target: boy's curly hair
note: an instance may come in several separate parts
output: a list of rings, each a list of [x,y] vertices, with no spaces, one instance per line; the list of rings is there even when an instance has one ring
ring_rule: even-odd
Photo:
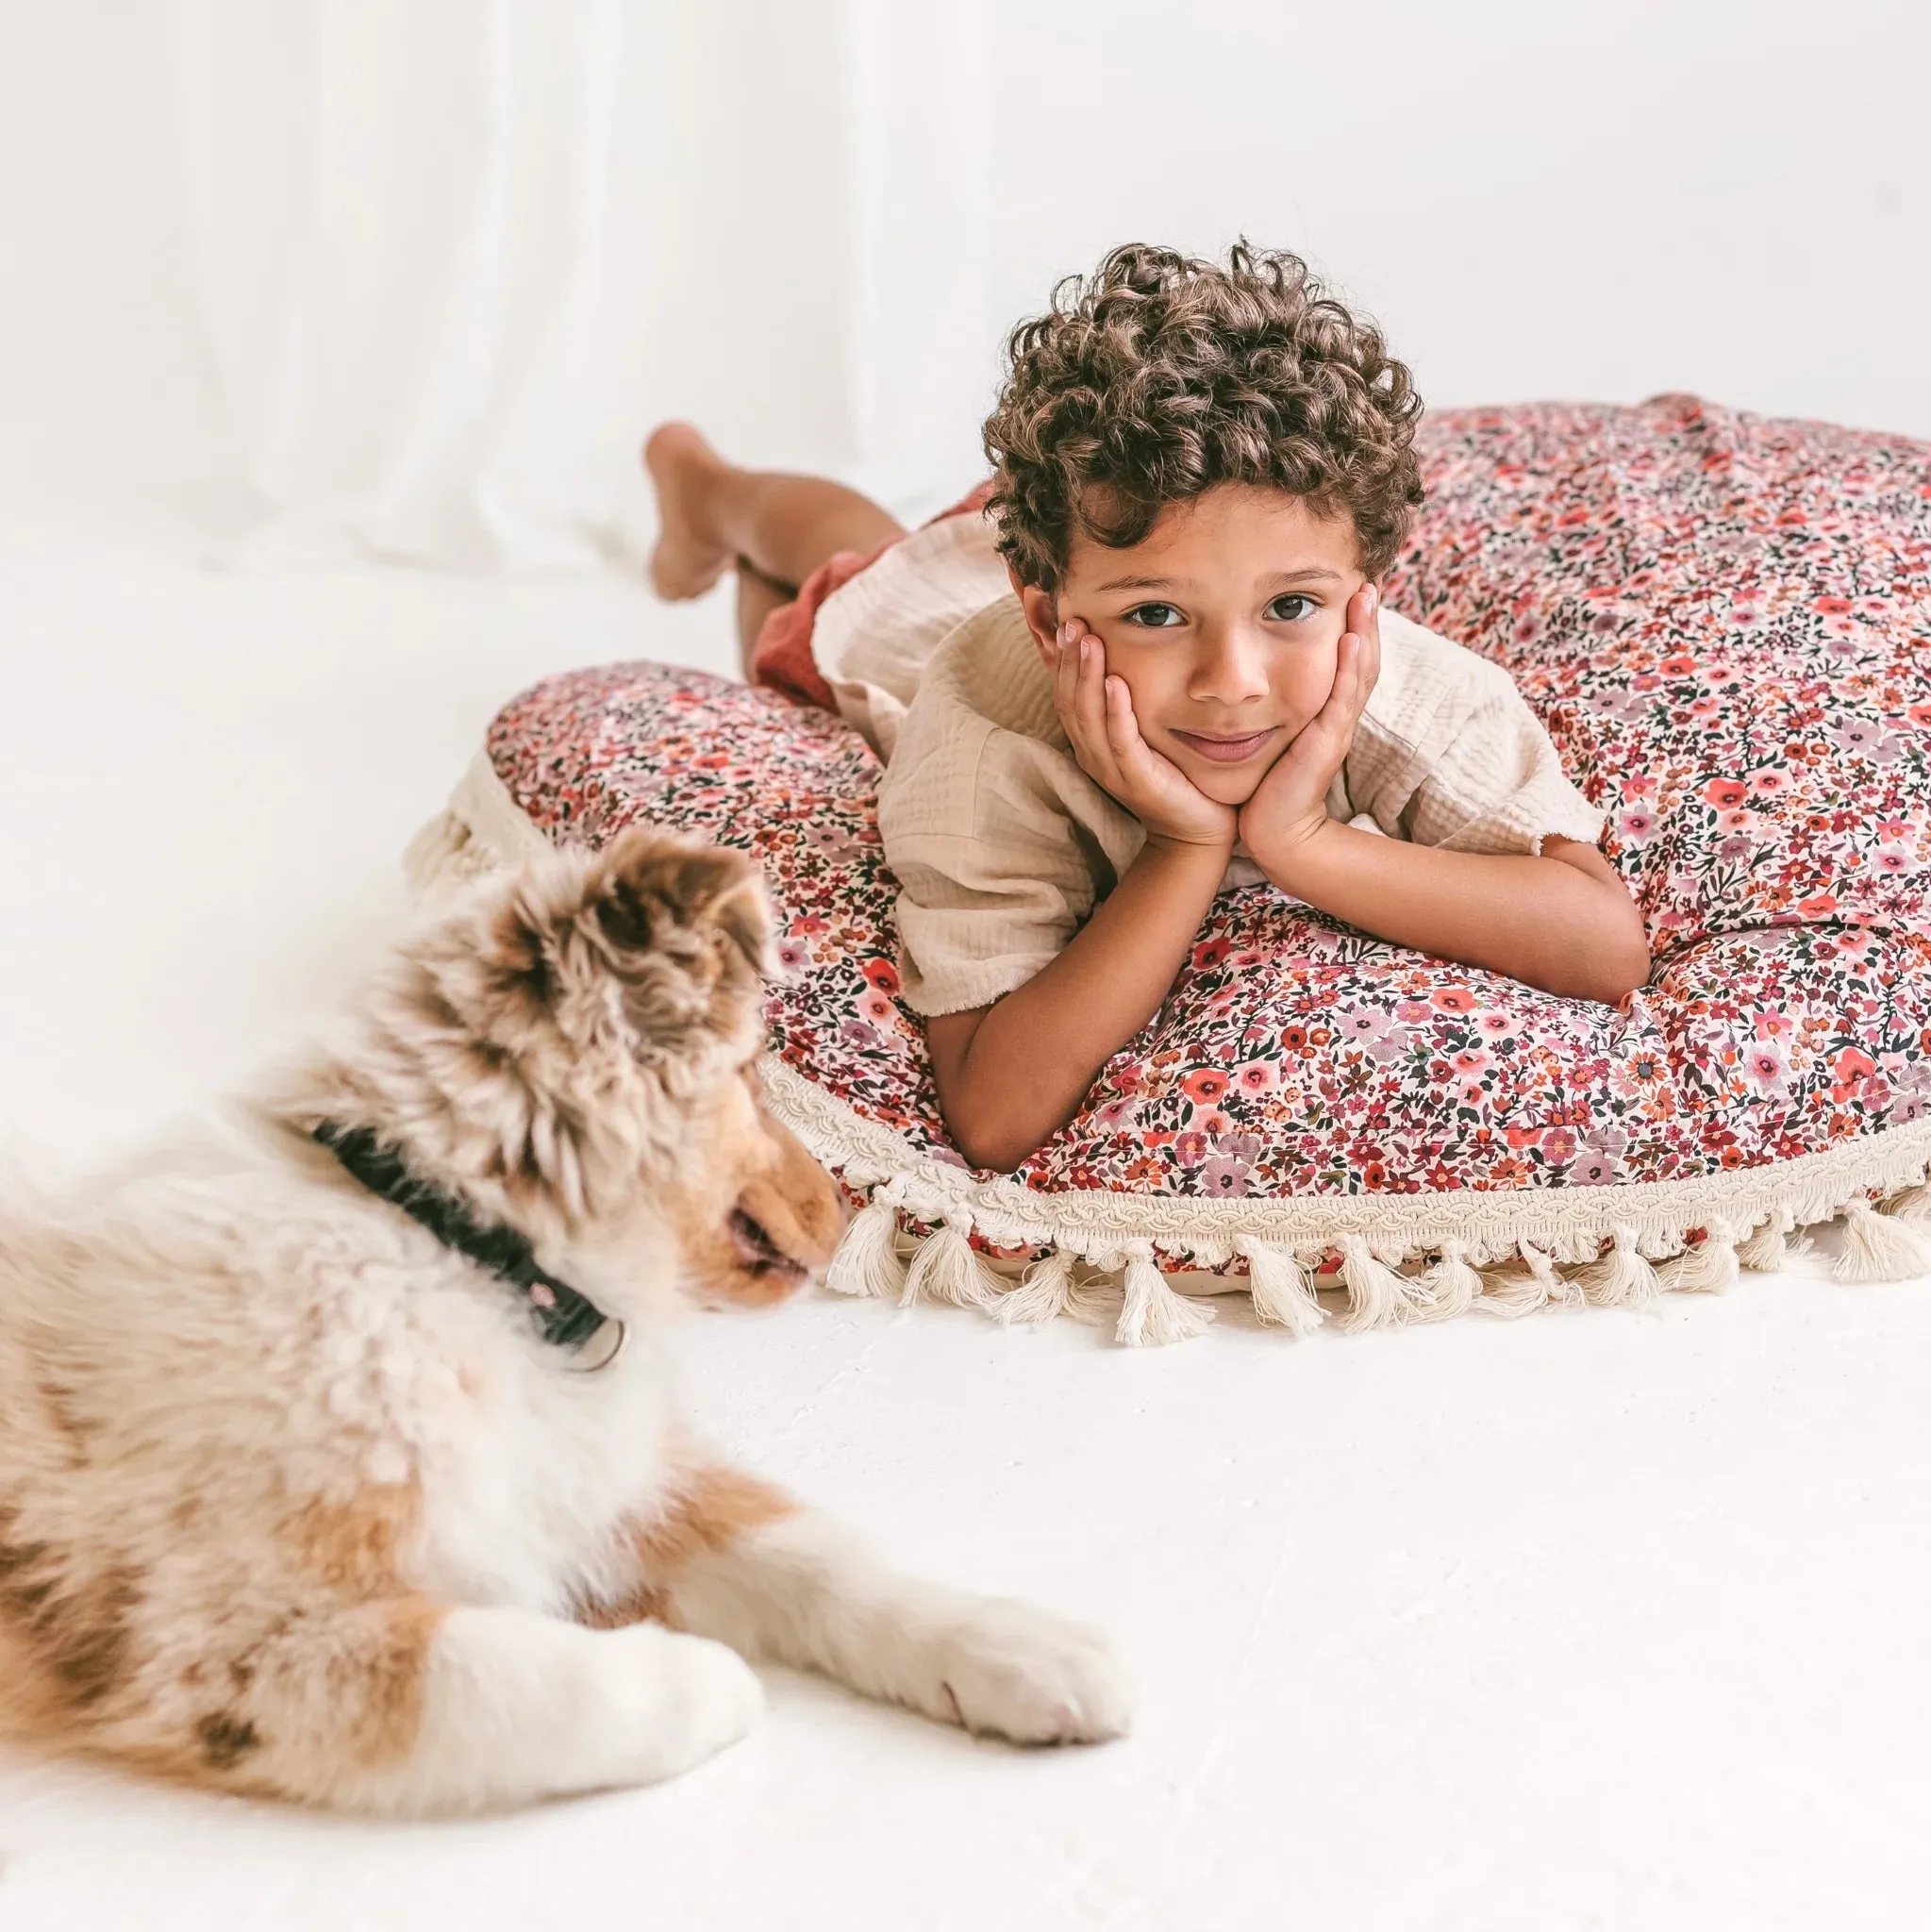
[[[1328,295],[1296,255],[1253,249],[1243,242],[1231,248],[1225,267],[1140,243],[1113,249],[1089,279],[1072,275],[1056,287],[1051,310],[1016,327],[1008,340],[1009,376],[982,434],[997,477],[990,506],[999,524],[998,546],[1024,584],[1057,590],[1075,530],[1114,548],[1142,541],[1163,508],[1230,481],[1285,490],[1354,522],[1365,574],[1377,580],[1398,554],[1423,491],[1411,442],[1422,408],[1407,367],[1388,355],[1380,333]]]

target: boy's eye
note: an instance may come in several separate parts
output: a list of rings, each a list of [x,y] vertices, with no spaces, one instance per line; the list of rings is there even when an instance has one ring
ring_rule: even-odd
[[[1288,622],[1298,622],[1309,615],[1318,608],[1312,599],[1302,593],[1285,593],[1270,603],[1265,613],[1269,618]]]
[[[1184,622],[1183,616],[1175,607],[1166,603],[1153,602],[1135,607],[1124,614],[1125,621],[1144,627],[1155,628],[1173,627]]]

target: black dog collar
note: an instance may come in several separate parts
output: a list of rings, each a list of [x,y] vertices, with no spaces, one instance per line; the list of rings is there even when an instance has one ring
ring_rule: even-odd
[[[614,1359],[624,1332],[581,1293],[547,1273],[536,1262],[529,1241],[509,1227],[480,1224],[461,1199],[409,1174],[399,1150],[384,1143],[367,1127],[346,1128],[326,1120],[312,1128],[312,1138],[331,1152],[345,1170],[369,1190],[399,1208],[446,1246],[510,1285],[523,1297],[541,1340],[557,1347],[581,1351],[608,1325],[617,1328],[616,1343],[593,1366],[602,1367]]]

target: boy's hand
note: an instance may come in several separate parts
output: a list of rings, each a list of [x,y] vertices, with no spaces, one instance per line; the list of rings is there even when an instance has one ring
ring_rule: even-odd
[[[1230,851],[1236,838],[1236,809],[1206,797],[1174,763],[1153,750],[1141,738],[1125,681],[1106,672],[1104,642],[1074,618],[1060,626],[1057,650],[1055,694],[1057,708],[1079,765],[1141,822],[1150,839],[1175,844],[1218,846]]]
[[[1347,612],[1348,628],[1339,642],[1334,684],[1322,708],[1282,753],[1239,814],[1239,831],[1249,851],[1272,876],[1293,849],[1327,824],[1326,793],[1352,746],[1357,727],[1379,671],[1378,592],[1367,585],[1350,600]]]

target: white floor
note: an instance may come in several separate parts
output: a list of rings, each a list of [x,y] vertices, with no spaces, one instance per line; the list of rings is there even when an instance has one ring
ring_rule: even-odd
[[[745,1932],[1313,1928],[1840,1928],[1923,1923],[1930,1792],[1931,1286],[1851,1289],[1796,1276],[1641,1315],[1604,1312],[1288,1344],[1228,1311],[1207,1341],[1167,1352],[1120,1352],[1081,1328],[1007,1336],[970,1314],[807,1301],[768,1318],[696,1324],[688,1351],[697,1403],[736,1448],[938,1571],[1082,1611],[1117,1630],[1143,1687],[1138,1734],[1094,1753],[1020,1756],[785,1679],[761,1735],[678,1785],[452,1828],[375,1829],[152,1788],[98,1769],[0,1755],[0,1925],[12,1932],[131,1928],[658,1927]],[[84,1158],[220,1084],[340,987],[398,906],[395,855],[458,771],[499,699],[546,670],[635,654],[721,664],[728,651],[723,608],[670,615],[625,581],[464,582],[397,572],[236,578],[200,566],[208,506],[127,497],[10,506],[0,518],[0,1130],[31,1158]]]

